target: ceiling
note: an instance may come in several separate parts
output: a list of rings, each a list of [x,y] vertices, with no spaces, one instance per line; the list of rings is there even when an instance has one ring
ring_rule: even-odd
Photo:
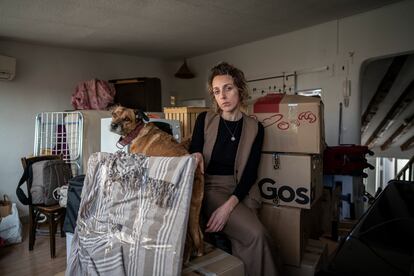
[[[399,1],[399,0],[306,0],[299,1],[291,0],[99,0],[0,0],[0,39],[4,39],[48,45],[161,58],[166,59],[180,59],[200,55],[277,35],[321,23],[356,14]]]

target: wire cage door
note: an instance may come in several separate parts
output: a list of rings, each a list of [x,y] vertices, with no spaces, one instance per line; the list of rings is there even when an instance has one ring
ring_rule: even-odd
[[[73,176],[81,174],[83,169],[82,158],[83,130],[83,115],[79,112],[43,112],[36,115],[35,130],[34,152],[35,156],[48,155],[62,155],[64,160],[71,165],[72,172]]]

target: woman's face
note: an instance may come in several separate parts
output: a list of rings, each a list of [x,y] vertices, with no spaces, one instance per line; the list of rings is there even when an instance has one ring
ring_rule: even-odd
[[[240,101],[239,92],[237,87],[234,83],[233,77],[226,75],[218,75],[213,78],[212,83],[212,91],[216,101],[220,109],[224,112],[228,112],[230,113],[235,111],[239,106]]]

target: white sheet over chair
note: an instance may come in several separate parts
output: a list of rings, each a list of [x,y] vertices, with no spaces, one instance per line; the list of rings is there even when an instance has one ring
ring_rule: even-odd
[[[89,160],[88,169],[84,184],[77,223],[77,227],[74,234],[66,275],[179,275],[181,271],[182,259],[195,167],[195,162],[190,156],[178,157],[148,157],[141,155],[119,152],[115,154],[105,153],[94,153]]]

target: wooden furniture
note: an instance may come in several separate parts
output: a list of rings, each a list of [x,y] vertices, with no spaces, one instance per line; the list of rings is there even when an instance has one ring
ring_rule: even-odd
[[[65,218],[66,208],[62,207],[58,204],[51,206],[38,205],[32,204],[32,200],[30,191],[31,189],[31,181],[26,181],[29,201],[29,251],[33,250],[35,242],[36,236],[36,230],[38,225],[38,221],[40,214],[46,215],[49,225],[50,247],[50,252],[51,258],[55,258],[55,237],[57,226],[60,222],[61,226],[61,237],[65,236],[64,232],[62,231],[64,219]],[[27,158],[23,157],[21,160],[23,168],[24,169],[36,162],[46,160],[53,160],[62,159],[62,156],[58,155],[46,155],[44,156],[39,156]]]
[[[191,137],[195,122],[198,115],[202,112],[210,110],[210,108],[204,107],[164,107],[165,119],[175,120],[179,120],[181,124],[181,136],[183,139]]]
[[[109,80],[109,82],[114,84],[116,92],[114,102],[123,106],[134,109],[139,109],[146,112],[161,112],[161,82],[159,78],[132,78],[128,79],[121,79]]]

